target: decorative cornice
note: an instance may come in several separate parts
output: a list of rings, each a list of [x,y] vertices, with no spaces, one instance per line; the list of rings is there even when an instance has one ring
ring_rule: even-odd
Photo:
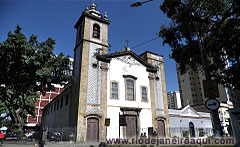
[[[107,65],[102,65],[99,67],[103,70],[107,70],[106,71],[109,69]]]
[[[136,77],[132,75],[123,75],[124,78],[131,78],[135,80],[137,80],[137,77]]]
[[[137,108],[125,107],[121,107],[120,110],[123,111],[130,111],[141,112],[142,108]]]
[[[88,42],[97,44],[108,48],[110,46],[105,44],[104,44],[94,41],[86,39],[80,39],[82,40],[78,43],[77,44],[74,49],[75,51],[77,49],[80,44],[82,44],[83,41],[87,41]]]
[[[98,114],[88,114],[83,117],[85,118],[94,117],[97,118],[95,117],[99,118],[102,118],[102,116]]]

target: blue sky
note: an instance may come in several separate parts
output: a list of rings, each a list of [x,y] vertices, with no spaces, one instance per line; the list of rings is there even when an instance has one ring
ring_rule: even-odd
[[[32,34],[38,35],[38,41],[44,41],[49,37],[50,37],[56,40],[55,53],[58,54],[62,52],[66,55],[73,57],[73,51],[75,43],[76,31],[73,27],[80,16],[85,7],[90,5],[93,1],[89,0],[0,0],[0,42],[6,40],[8,31],[13,31],[18,23],[23,28],[22,32],[28,37]],[[160,26],[164,24],[168,25],[170,21],[162,12],[159,8],[161,1],[157,0],[147,3],[137,8],[131,8],[130,5],[138,0],[95,0],[98,9],[103,15],[105,11],[107,11],[108,19],[112,22],[109,26],[109,39],[108,41],[111,45],[111,49],[110,53],[121,50],[126,44],[125,40],[129,39],[129,47],[131,47],[150,40],[158,36],[155,34],[160,30]],[[147,50],[164,56],[165,64],[165,72],[167,88],[167,91],[173,91],[178,90],[177,76],[176,71],[175,61],[169,58],[169,54],[171,54],[171,50],[167,45],[163,46],[161,37],[160,38],[141,46],[132,49],[135,53],[140,54]]]

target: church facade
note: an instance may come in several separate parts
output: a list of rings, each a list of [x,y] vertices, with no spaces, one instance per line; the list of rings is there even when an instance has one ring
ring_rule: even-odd
[[[142,136],[156,135],[159,137],[169,136],[169,120],[168,107],[164,69],[163,56],[147,51],[139,55],[136,54],[127,47],[118,52],[108,54],[108,26],[110,22],[107,18],[106,12],[103,17],[96,9],[94,2],[90,7],[85,9],[75,25],[77,32],[74,53],[73,79],[68,85],[63,92],[44,108],[42,122],[42,126],[44,130],[54,131],[62,129],[63,138],[69,138],[69,135],[74,134],[76,142],[97,141],[101,142],[111,138],[134,138]],[[64,131],[64,128],[72,128],[72,131]]]

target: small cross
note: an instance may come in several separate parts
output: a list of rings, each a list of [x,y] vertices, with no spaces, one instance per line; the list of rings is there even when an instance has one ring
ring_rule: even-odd
[[[92,0],[92,3],[96,2],[94,1],[96,0]]]
[[[128,47],[128,43],[131,41],[127,40],[126,41],[126,47]]]

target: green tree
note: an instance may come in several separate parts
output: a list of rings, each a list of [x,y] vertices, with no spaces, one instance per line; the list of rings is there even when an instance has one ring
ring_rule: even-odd
[[[36,92],[39,91],[45,95],[45,92],[54,88],[52,85],[53,83],[58,84],[64,84],[71,79],[70,73],[69,60],[69,56],[65,57],[63,53],[60,53],[58,56],[53,53],[55,42],[56,41],[50,38],[42,42],[38,42],[36,35],[31,35],[28,41],[27,38],[24,34],[21,33],[21,28],[18,24],[14,32],[9,31],[8,37],[4,42],[0,43],[0,100],[0,113],[7,113],[6,117],[10,116],[12,123],[17,126],[19,130],[23,130],[24,120],[27,116],[27,114],[35,115],[34,113],[35,105],[35,101],[37,97]],[[22,139],[22,132],[20,137]]]
[[[236,0],[164,0],[160,7],[160,8],[171,20],[170,26],[162,26],[159,34],[163,38],[164,44],[167,43],[172,48],[172,52],[171,56],[179,65],[180,70],[183,75],[189,68],[196,70],[203,69],[200,51],[201,46],[206,56],[205,60],[209,66],[207,68],[211,74],[210,76],[215,78],[218,82],[223,84],[226,86],[233,86],[240,88],[240,40],[240,1]]]

